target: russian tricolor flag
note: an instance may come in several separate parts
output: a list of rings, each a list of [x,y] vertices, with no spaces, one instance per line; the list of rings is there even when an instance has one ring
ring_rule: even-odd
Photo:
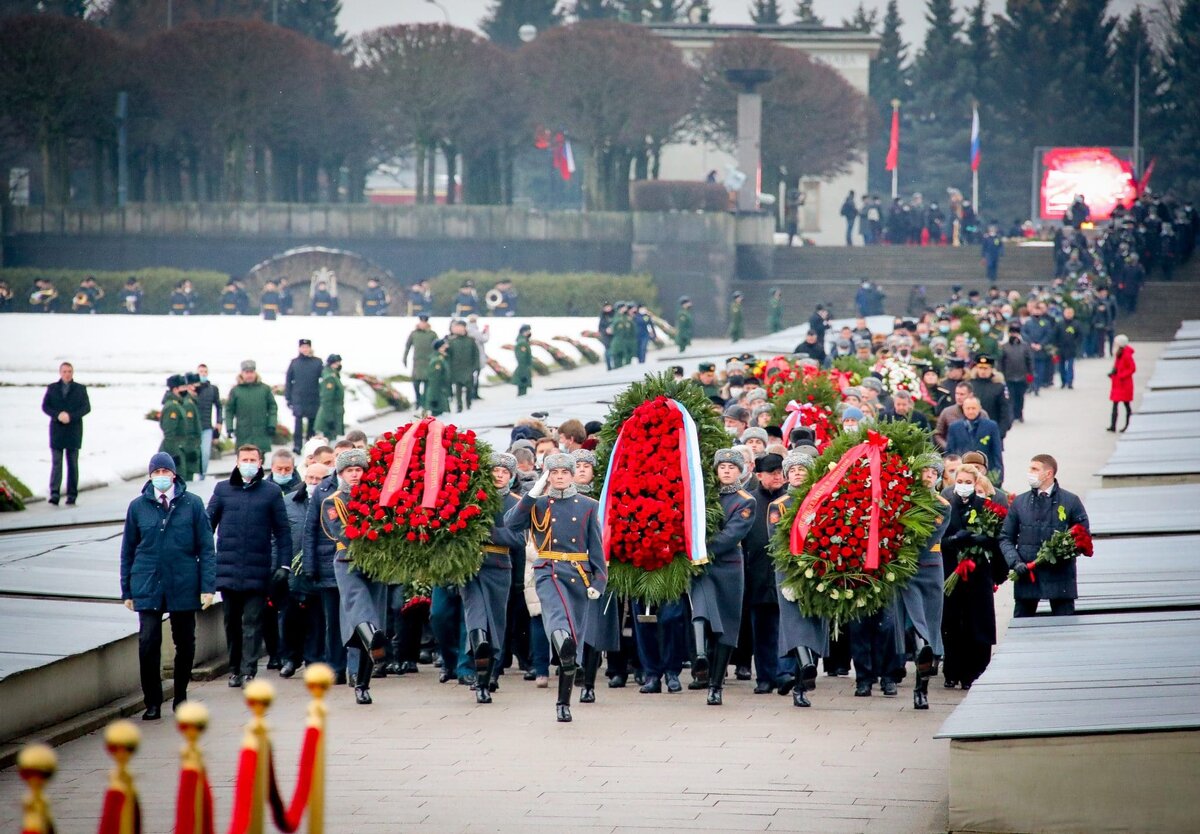
[[[970,148],[970,163],[972,171],[977,171],[980,163],[980,131],[979,118],[977,106],[973,106]]]

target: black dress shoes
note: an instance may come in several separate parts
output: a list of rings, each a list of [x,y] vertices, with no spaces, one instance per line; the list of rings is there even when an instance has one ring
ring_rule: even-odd
[[[371,705],[373,702],[369,689],[364,687],[355,687],[355,700],[358,705]]]
[[[595,688],[588,686],[584,686],[581,691],[579,698],[579,703],[594,703],[596,700]]]
[[[662,682],[660,677],[656,676],[650,676],[638,691],[643,694],[656,694],[662,692]]]
[[[267,670],[277,670],[281,669],[282,665],[281,660],[277,657],[270,657],[266,666]]]
[[[747,666],[739,666],[735,668],[735,676],[738,681],[749,681],[751,678],[751,669]]]
[[[161,719],[161,706],[147,706],[142,716],[142,721],[153,721]]]
[[[453,680],[455,676],[452,671],[442,668],[442,669],[439,675],[439,683],[443,684]]]
[[[682,691],[682,685],[677,674],[669,672],[665,674],[665,678],[667,686],[667,691],[670,693],[677,693]]]
[[[608,687],[616,689],[621,688],[625,688],[627,684],[627,675],[614,675],[608,679]]]
[[[792,691],[793,704],[797,707],[810,707],[811,703],[802,687],[797,687]]]
[[[868,682],[861,682],[856,685],[854,696],[859,697],[869,697],[872,693],[872,684]]]
[[[885,678],[881,680],[881,689],[884,695],[891,697],[897,695],[897,688],[896,683],[889,679]]]
[[[753,690],[754,694],[767,694],[775,690],[775,686],[769,682],[763,681],[757,683]]]
[[[244,681],[243,676],[233,672],[228,679],[228,686],[231,688],[242,688]]]
[[[292,661],[283,662],[279,673],[281,678],[290,678],[294,676],[297,670],[296,665]]]
[[[563,723],[568,723],[572,721],[572,717],[569,705],[563,704],[558,704],[556,707],[556,721]]]

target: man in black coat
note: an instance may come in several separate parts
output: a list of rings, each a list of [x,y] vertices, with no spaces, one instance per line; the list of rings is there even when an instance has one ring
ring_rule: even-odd
[[[1012,502],[1000,534],[1000,548],[1008,567],[1016,572],[1014,617],[1035,616],[1040,599],[1049,599],[1052,615],[1069,615],[1075,612],[1075,600],[1078,595],[1076,581],[1076,559],[1070,559],[1058,564],[1042,564],[1033,569],[1028,566],[1033,563],[1042,544],[1054,534],[1079,524],[1090,530],[1087,514],[1079,497],[1061,488],[1057,480],[1057,462],[1051,455],[1041,454],[1033,456],[1028,469],[1027,478],[1031,488]]]
[[[300,454],[302,445],[314,434],[314,424],[319,407],[320,379],[324,366],[322,360],[314,355],[311,340],[307,339],[299,339],[299,355],[292,360],[287,370],[284,393],[285,399],[295,418],[293,438],[293,453]]]
[[[745,593],[742,619],[749,622],[756,679],[755,694],[765,694],[782,687],[785,695],[794,680],[781,666],[778,643],[779,613],[774,565],[769,549],[768,512],[770,504],[787,493],[787,487],[780,454],[764,454],[754,463],[759,485],[753,492],[755,503],[753,524],[743,543],[745,554]]]
[[[927,431],[931,431],[932,427],[928,418],[915,408],[913,397],[909,392],[899,388],[892,396],[892,406],[883,412],[881,420],[891,422],[908,422],[916,424]]]
[[[60,365],[60,380],[47,386],[41,409],[50,419],[50,446],[52,463],[48,499],[50,504],[58,506],[60,499],[62,480],[62,461],[66,458],[67,479],[66,488],[66,505],[76,504],[78,489],[78,457],[83,434],[82,418],[91,412],[86,386],[73,382],[73,366],[67,361]]]
[[[792,353],[798,356],[805,356],[814,359],[823,367],[825,366],[827,357],[825,349],[818,336],[815,330],[810,329],[806,334],[804,341],[797,345]]]
[[[246,445],[237,450],[237,465],[229,480],[218,483],[208,504],[207,511],[212,528],[217,535],[216,584],[224,603],[225,627],[231,670],[229,686],[238,687],[256,676],[258,660],[262,652],[264,610],[272,583],[287,582],[293,554],[290,528],[282,490],[263,473],[261,453],[257,447]]]
[[[1006,385],[994,378],[995,360],[991,355],[981,354],[976,357],[971,386],[975,397],[979,400],[982,407],[998,425],[1002,437],[1007,435],[1013,421],[1012,406]]]

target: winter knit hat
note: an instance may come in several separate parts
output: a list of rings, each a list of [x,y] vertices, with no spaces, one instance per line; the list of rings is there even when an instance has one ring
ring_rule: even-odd
[[[750,391],[746,394],[746,400],[748,406],[758,401],[766,401],[767,398],[766,391],[760,388],[757,388]]]
[[[166,469],[177,474],[176,466],[173,458],[168,454],[164,452],[158,452],[151,457],[148,467],[148,474],[160,469]]]
[[[731,448],[717,450],[714,455],[714,468],[722,463],[730,463],[736,465],[743,476],[745,475],[747,466],[745,457],[739,450]]]
[[[583,462],[591,465],[595,469],[597,462],[595,453],[591,450],[585,449],[578,449],[571,453],[576,463]]]
[[[575,468],[575,458],[569,454],[559,452],[545,456],[543,463],[543,471],[548,472],[557,469],[565,469],[573,472]]]
[[[793,467],[801,467],[807,471],[810,469],[813,463],[813,458],[797,449],[793,449],[784,457],[783,464],[783,470],[786,476]]]
[[[251,371],[256,371],[256,362],[253,360],[245,360],[241,362],[240,368],[242,372]]]
[[[500,466],[507,468],[510,472],[512,477],[515,478],[517,474],[517,461],[515,456],[506,452],[492,452],[490,459],[490,464],[492,468]]]
[[[749,439],[758,439],[765,444],[770,441],[765,429],[757,427],[749,427],[743,431],[740,439],[743,444]]]
[[[842,411],[841,418],[843,421],[852,419],[858,421],[862,421],[864,418],[864,414],[862,410],[853,406],[849,406]]]
[[[860,387],[865,388],[870,388],[879,393],[883,393],[883,385],[881,380],[875,377],[864,377],[860,383]]]
[[[339,474],[348,467],[359,467],[365,470],[369,467],[369,460],[367,452],[361,449],[351,449],[339,453],[336,458],[336,470]]]

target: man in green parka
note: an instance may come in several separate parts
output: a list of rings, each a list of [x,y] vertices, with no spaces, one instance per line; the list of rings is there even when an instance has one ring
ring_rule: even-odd
[[[254,360],[242,361],[238,382],[230,392],[225,411],[227,429],[235,439],[237,445],[254,445],[262,452],[264,459],[269,455],[277,423],[277,404],[271,388],[259,379]]]
[[[430,362],[433,355],[433,344],[438,337],[429,323],[429,314],[419,313],[417,326],[409,335],[404,349],[403,362],[410,367],[416,408],[428,407],[426,392]],[[409,357],[412,353],[412,362],[409,366]]]
[[[733,293],[732,300],[729,309],[729,337],[732,342],[737,342],[743,337],[744,333],[743,310],[743,293],[739,291]]]
[[[163,435],[159,451],[170,455],[176,466],[176,476],[183,482],[190,481],[191,471],[188,466],[188,452],[190,440],[190,422],[187,417],[187,408],[184,399],[187,384],[185,375],[178,374],[168,377],[167,384],[169,390],[164,398],[159,420]],[[194,406],[191,410],[194,416],[196,412]]]
[[[520,327],[514,349],[516,360],[516,369],[512,378],[513,383],[518,387],[518,396],[524,396],[532,385],[532,354],[530,342],[531,328],[527,323]]]
[[[631,305],[622,302],[617,305],[616,314],[612,323],[612,340],[611,347],[614,368],[622,367],[630,363],[636,354],[636,335],[635,328],[631,313]]]
[[[469,335],[465,321],[458,320],[451,323],[451,333],[447,341],[447,357],[454,402],[456,411],[460,412],[470,408],[473,398],[474,375],[479,366],[479,349],[477,341]]]
[[[680,353],[685,352],[692,342],[693,334],[693,326],[692,301],[687,295],[679,298],[679,308],[677,314],[675,327],[676,331],[674,340],[678,347]]]
[[[315,423],[315,431],[323,435],[330,441],[342,436],[344,432],[344,410],[345,388],[340,378],[340,372],[342,365],[342,356],[332,353],[326,360],[326,364],[319,381],[319,405]]]
[[[449,365],[447,359],[448,344],[446,339],[437,339],[432,344],[432,353],[427,370],[426,405],[429,415],[436,417],[449,409],[451,390],[451,382]]]

